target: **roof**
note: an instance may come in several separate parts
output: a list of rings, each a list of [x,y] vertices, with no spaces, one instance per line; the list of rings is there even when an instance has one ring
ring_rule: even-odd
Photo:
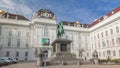
[[[4,12],[3,17],[5,18],[9,17],[8,18],[12,19],[16,19],[17,18],[19,20],[25,20],[29,21],[30,20],[25,17],[21,15],[17,14],[5,13]],[[7,15],[8,15],[9,16],[7,16]]]
[[[52,13],[51,10],[45,9],[41,9],[37,12],[48,12]]]
[[[115,9],[111,11],[105,15],[100,18],[96,20],[92,23],[91,23],[89,27],[91,27],[99,23],[105,19],[107,16],[107,18],[111,16],[119,11],[120,11],[120,6]]]
[[[89,24],[83,24],[76,22],[71,22],[63,21],[63,25],[74,26],[79,26],[84,28],[88,28]]]

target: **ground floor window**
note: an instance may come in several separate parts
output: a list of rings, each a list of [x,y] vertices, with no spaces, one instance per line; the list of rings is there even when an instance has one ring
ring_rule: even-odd
[[[28,58],[25,58],[25,60],[28,60]]]
[[[120,49],[119,51],[119,57],[120,55]]]
[[[105,52],[103,52],[103,57],[105,57]]]
[[[6,57],[9,57],[9,53],[11,52],[7,51],[6,53]]]
[[[87,57],[89,57],[89,53],[87,53]]]
[[[16,52],[16,57],[19,57],[19,52]]]
[[[17,57],[16,60],[19,60]]]
[[[99,57],[101,57],[101,52],[99,52]]]
[[[25,57],[28,57],[28,52],[26,50],[25,54]]]
[[[114,50],[113,52],[113,56],[116,56],[116,52]]]

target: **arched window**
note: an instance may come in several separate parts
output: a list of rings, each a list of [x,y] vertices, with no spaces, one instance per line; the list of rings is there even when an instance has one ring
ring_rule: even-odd
[[[48,53],[48,51],[46,50],[44,51],[42,52],[44,53]]]
[[[48,58],[48,52],[49,51],[45,50],[43,52],[43,58],[46,59]]]

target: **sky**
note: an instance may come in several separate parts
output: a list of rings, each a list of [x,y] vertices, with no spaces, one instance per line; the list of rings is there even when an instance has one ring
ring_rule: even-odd
[[[33,13],[34,13],[41,9],[47,9],[52,11],[57,17],[57,22],[63,21],[74,22],[79,21],[79,22],[84,24],[88,24],[92,23],[95,19],[101,18],[99,17],[103,16],[112,10],[118,7],[119,5],[120,7],[120,0],[0,0],[0,9],[11,13],[15,13],[20,14],[26,17],[31,20],[32,18]]]

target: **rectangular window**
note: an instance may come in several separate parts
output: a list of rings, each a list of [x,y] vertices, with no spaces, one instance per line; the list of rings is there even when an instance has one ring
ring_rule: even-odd
[[[18,39],[17,42],[17,47],[20,47],[20,39]]]
[[[117,38],[116,41],[116,43],[120,44],[120,38]]]
[[[109,46],[109,40],[107,40],[107,46]]]
[[[98,35],[98,40],[99,38],[99,33]]]
[[[6,57],[9,57],[9,51],[6,52]]]
[[[113,34],[113,29],[110,29],[111,35]]]
[[[103,47],[107,46],[106,45],[104,41],[102,43]]]
[[[11,47],[11,38],[8,38],[8,47]]]
[[[92,50],[93,48],[93,43],[92,45]]]
[[[0,37],[2,34],[2,27],[0,25]]]
[[[18,31],[18,37],[22,36],[21,35],[21,31]]]
[[[101,52],[99,52],[99,57],[101,57]]]
[[[12,36],[12,31],[9,31],[9,36]]]
[[[100,49],[100,42],[98,42],[98,46]]]
[[[25,57],[28,57],[28,52],[25,52]]]
[[[29,37],[29,32],[28,33],[27,31],[26,36]]]
[[[103,57],[105,57],[105,52],[103,52]]]
[[[113,52],[113,56],[116,56],[116,52],[114,50]]]
[[[102,38],[103,36],[103,31],[101,34]]]
[[[28,44],[28,40],[26,40],[26,47],[30,46]]]
[[[19,57],[19,52],[16,52],[16,57]]]
[[[119,51],[119,57],[120,55],[120,49]]]
[[[119,31],[119,27],[117,25],[116,29],[116,33],[120,32]]]
[[[89,53],[87,53],[87,57],[89,57]]]
[[[96,40],[96,36],[94,36],[94,40]]]
[[[16,60],[19,60],[17,57]]]
[[[114,39],[112,39],[112,45],[116,44],[114,43]]]
[[[28,58],[25,58],[25,60],[28,60]]]
[[[95,43],[95,50],[97,48],[96,41]]]
[[[48,27],[44,27],[44,36],[48,36],[49,31],[48,33]]]
[[[108,32],[106,30],[106,36],[108,36]]]
[[[26,43],[26,47],[28,47],[28,43]]]

